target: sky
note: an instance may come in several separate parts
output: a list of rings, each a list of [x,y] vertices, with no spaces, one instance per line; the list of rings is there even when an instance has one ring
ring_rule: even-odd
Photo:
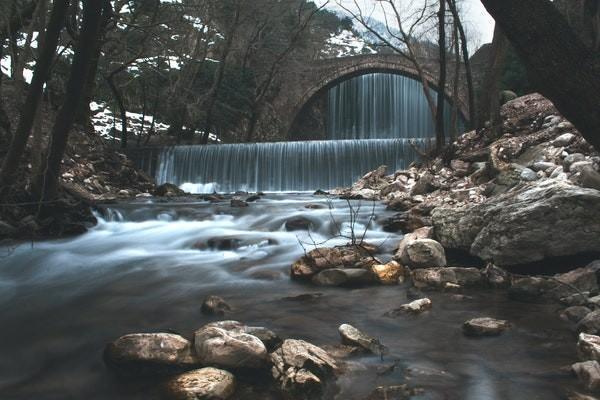
[[[494,20],[487,12],[482,4],[479,0],[462,0],[462,7],[464,18],[463,22],[467,30],[471,32],[471,36],[473,37],[474,47],[478,47],[482,44],[491,42],[493,36],[494,24]],[[330,8],[340,10],[339,4],[349,9],[355,9],[355,0],[329,0]],[[373,10],[377,0],[357,0],[360,6],[364,10]],[[397,4],[421,3],[425,0],[397,0]],[[377,19],[383,20],[383,17],[377,15],[377,10],[372,16]],[[327,0],[316,0],[316,4],[322,4]]]

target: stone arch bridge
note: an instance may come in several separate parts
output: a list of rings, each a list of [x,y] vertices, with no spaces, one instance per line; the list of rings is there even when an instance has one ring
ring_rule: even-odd
[[[412,62],[405,57],[395,54],[370,54],[364,55],[319,60],[308,62],[297,72],[294,78],[282,83],[278,98],[274,103],[275,112],[281,116],[285,116],[281,122],[288,137],[296,119],[306,106],[310,103],[312,99],[343,81],[358,76],[370,73],[381,72],[397,74],[419,80],[419,75]],[[468,120],[468,106],[466,90],[460,89],[458,99],[453,99],[451,91],[447,86],[445,91],[447,98],[451,101],[457,101],[458,108],[464,120]],[[426,71],[426,78],[431,88],[437,90],[438,78],[435,63],[422,62]]]

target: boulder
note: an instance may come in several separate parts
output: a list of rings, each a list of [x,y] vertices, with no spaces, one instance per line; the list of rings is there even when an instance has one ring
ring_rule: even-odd
[[[306,399],[315,399],[320,398],[321,394],[325,392],[328,382],[327,380],[333,376],[338,367],[334,359],[324,350],[312,344],[301,340],[286,339],[279,348],[270,354],[270,358],[273,365],[272,370],[273,377],[278,383],[281,390],[288,395],[295,398]]]
[[[572,143],[575,139],[576,137],[577,136],[571,133],[564,133],[552,141],[552,145],[556,146],[557,147],[565,147]]]
[[[600,247],[600,191],[577,187],[566,182],[546,181],[539,181],[534,184],[529,184],[490,199],[485,203],[456,208],[438,207],[432,213],[435,236],[444,248],[462,250],[487,261],[491,261],[500,266],[507,266],[531,263],[551,257],[574,255],[582,253],[597,252]]]
[[[374,250],[364,243],[363,246],[346,246],[330,248],[318,248],[311,251],[294,263],[291,268],[291,277],[294,279],[308,280],[321,271],[334,268],[367,268],[374,264],[379,264],[371,255],[369,251]]]
[[[430,239],[416,239],[403,247],[399,258],[401,263],[411,268],[427,268],[444,267],[447,263],[444,249],[440,243]]]
[[[385,347],[376,339],[372,338],[349,324],[342,324],[338,329],[341,339],[342,344],[352,346],[358,347],[375,354],[383,354],[385,351]]]
[[[600,334],[600,309],[592,312],[587,315],[577,324],[577,328],[578,332],[581,332],[594,335]]]
[[[566,157],[564,158],[563,163],[564,171],[569,172],[570,170],[571,165],[575,163],[585,161],[586,159],[585,155],[584,155],[580,153],[573,153],[575,154],[570,154]]]
[[[220,297],[216,296],[207,296],[203,302],[201,308],[202,313],[209,315],[216,315],[223,316],[226,312],[231,311],[231,307]]]
[[[406,271],[402,265],[395,261],[391,261],[386,264],[376,264],[371,266],[371,271],[375,276],[378,282],[385,285],[392,285],[402,283],[404,279]]]
[[[184,371],[191,369],[199,365],[198,360],[193,356],[191,343],[186,339],[178,335],[167,333],[143,333],[141,334],[130,334],[121,337],[107,346],[104,353],[105,362],[118,373],[125,376],[144,376],[167,375]]]
[[[412,278],[414,286],[420,289],[426,288],[433,289],[439,289],[447,287],[450,284],[462,286],[476,286],[481,285],[484,281],[480,270],[476,268],[469,268],[449,267],[447,268],[440,268],[418,269],[412,271]]]
[[[359,268],[334,268],[324,270],[315,275],[312,279],[312,282],[317,285],[324,286],[359,286],[376,282],[376,277],[370,270]]]
[[[600,336],[592,335],[584,333],[580,333],[578,340],[577,347],[578,354],[581,360],[591,360],[600,361]]]
[[[413,314],[418,314],[431,309],[432,303],[430,299],[426,298],[422,298],[411,302],[412,303],[405,304],[396,309],[386,313],[386,316],[394,317],[399,315],[408,313]]]
[[[505,320],[499,320],[487,317],[483,318],[477,318],[466,321],[463,325],[463,331],[466,336],[495,336],[499,335],[503,332],[510,327],[510,323]]]
[[[538,277],[527,277],[514,277],[508,292],[509,297],[514,300],[526,302],[534,302],[539,300],[549,291],[556,286],[556,283],[549,280],[549,279]]]
[[[571,368],[578,378],[585,386],[587,390],[594,391],[600,391],[600,364],[596,361],[586,361],[574,364],[573,364]]]
[[[432,192],[437,189],[434,183],[434,176],[429,172],[425,172],[420,175],[417,181],[413,187],[410,192],[411,196],[424,195]]]
[[[420,228],[432,225],[431,224],[431,218],[423,215],[414,208],[408,211],[396,214],[393,216],[382,221],[381,225],[386,232],[411,232]]]
[[[581,184],[584,188],[589,188],[597,190],[600,190],[600,174],[596,170],[589,166],[587,166],[581,170],[579,180]]]
[[[396,260],[400,260],[405,248],[410,244],[416,240],[421,239],[432,239],[433,235],[433,227],[422,227],[410,233],[405,234],[399,243],[399,244],[394,257]]]
[[[572,306],[565,309],[560,315],[564,320],[575,323],[579,323],[585,316],[591,312],[591,310],[584,306]]]
[[[168,399],[179,400],[198,400],[202,399],[211,400],[226,400],[231,398],[235,391],[236,386],[234,376],[230,373],[226,371],[209,367],[191,371],[175,377],[170,380],[167,384]]]
[[[169,183],[165,183],[165,184],[159,186],[154,190],[154,194],[155,196],[166,197],[181,196],[187,194],[177,186],[173,184]]]
[[[302,217],[293,217],[295,218],[288,219],[285,224],[285,227],[287,231],[309,230],[313,227],[313,222],[310,220],[306,218]]]
[[[204,365],[226,368],[243,369],[253,369],[266,367],[268,355],[265,344],[257,337],[247,333],[241,324],[235,321],[225,321],[216,323],[209,324],[196,331],[194,337],[194,347],[199,361]]]

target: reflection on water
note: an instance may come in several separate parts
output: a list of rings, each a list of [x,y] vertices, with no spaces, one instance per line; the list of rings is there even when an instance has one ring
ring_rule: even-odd
[[[562,399],[566,388],[577,383],[558,369],[574,361],[573,336],[556,317],[554,306],[534,305],[508,302],[502,293],[484,291],[473,293],[474,299],[457,302],[444,293],[430,294],[434,304],[432,312],[416,317],[383,318],[383,313],[406,302],[405,287],[378,287],[349,290],[308,287],[288,280],[289,265],[304,253],[300,242],[328,240],[336,230],[336,223],[348,219],[344,201],[336,201],[331,212],[324,199],[305,195],[270,195],[245,209],[231,209],[227,201],[217,205],[199,201],[164,203],[143,202],[117,205],[103,211],[99,225],[89,233],[73,239],[22,245],[0,262],[0,399],[157,399],[155,382],[118,382],[103,366],[101,356],[104,345],[122,334],[134,332],[176,331],[189,336],[199,326],[213,320],[199,313],[202,300],[208,294],[222,295],[234,308],[230,318],[268,327],[287,337],[304,338],[318,345],[339,343],[337,328],[341,323],[351,323],[380,339],[392,350],[383,362],[377,357],[362,357],[350,373],[340,379],[339,399],[363,399],[375,386],[404,383],[425,388],[422,399]],[[516,327],[501,337],[478,340],[464,338],[459,327],[465,319],[485,315],[511,320]],[[367,241],[379,243],[388,255],[400,239],[374,226],[367,234]],[[315,229],[309,238],[304,232],[285,232],[285,221],[298,215],[310,219]],[[324,293],[317,300],[289,301],[285,297],[309,292]],[[207,245],[210,238],[237,238],[234,246]],[[368,222],[371,206],[364,203],[357,231]],[[388,374],[377,373],[394,362],[399,364]],[[323,205],[322,209],[306,209],[308,203]],[[385,218],[385,211],[378,205],[378,218]],[[338,238],[328,244],[332,245],[346,241]]]

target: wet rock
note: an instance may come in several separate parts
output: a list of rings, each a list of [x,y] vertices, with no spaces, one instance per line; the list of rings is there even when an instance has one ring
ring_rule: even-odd
[[[483,272],[483,274],[489,285],[495,288],[505,288],[510,286],[510,274],[505,270],[490,263],[489,263]]]
[[[125,376],[144,376],[167,375],[191,369],[199,365],[198,361],[193,357],[191,343],[181,336],[167,333],[149,333],[147,334],[130,334],[121,337],[107,346],[104,353],[105,362],[118,373]]]
[[[577,328],[578,332],[581,332],[594,335],[600,334],[600,309],[592,312],[587,315],[578,323]]]
[[[411,232],[420,228],[432,225],[431,224],[431,218],[422,215],[413,208],[409,211],[397,214],[384,220],[381,224],[385,232]]]
[[[572,306],[567,308],[561,313],[561,317],[565,320],[570,322],[577,323],[581,321],[585,316],[591,312],[591,310],[584,306]]]
[[[165,184],[158,186],[154,191],[154,195],[156,196],[165,197],[182,196],[186,194],[186,193],[177,186],[173,184],[169,183],[165,183]]]
[[[302,217],[295,217],[286,221],[285,226],[286,230],[289,231],[305,230],[309,230],[311,229],[313,225],[312,221],[306,218]]]
[[[244,208],[249,206],[249,204],[247,202],[240,199],[231,199],[230,204],[231,207],[234,208]]]
[[[412,303],[405,304],[396,309],[386,313],[386,317],[387,316],[395,317],[402,314],[418,314],[422,313],[431,309],[432,303],[430,299],[426,298],[422,298],[411,302]]]
[[[414,389],[409,388],[407,385],[396,385],[392,386],[381,386],[376,388],[365,400],[407,400],[420,393],[421,391]]]
[[[518,301],[531,302],[539,301],[544,294],[548,292],[551,288],[555,287],[555,284],[544,278],[536,277],[515,277],[513,280],[508,293],[510,298]]]
[[[248,197],[245,201],[248,203],[255,202],[261,199],[261,196],[259,195],[255,195]]]
[[[591,360],[600,361],[600,336],[592,335],[584,333],[580,333],[578,340],[577,347],[578,354],[581,360]]]
[[[236,385],[234,376],[230,373],[226,371],[209,367],[191,371],[175,377],[167,383],[167,391],[169,399],[178,400],[197,400],[201,399],[212,400],[226,400],[231,398],[235,391]]]
[[[444,267],[447,263],[444,249],[441,244],[431,239],[417,239],[404,246],[399,258],[401,263],[411,268],[425,268]]]
[[[400,260],[403,252],[408,245],[419,239],[432,239],[433,235],[433,227],[422,227],[410,233],[405,234],[399,243],[399,244],[394,257],[396,260]]]
[[[597,251],[600,247],[600,191],[576,187],[566,182],[546,181],[537,182],[494,197],[484,203],[460,208],[450,208],[438,207],[432,213],[436,239],[447,249],[463,250],[484,260],[491,261],[498,266],[526,264],[550,257],[565,256]]]
[[[576,392],[569,392],[567,396],[567,400],[599,400],[595,397],[591,397],[593,396],[586,395]]]
[[[549,290],[549,295],[556,300],[572,294],[589,293],[597,293],[600,288],[599,287],[597,281],[597,272],[600,268],[593,266],[588,266],[586,267],[576,269],[563,274],[555,275],[553,278],[554,287]]]
[[[520,174],[520,178],[525,181],[534,181],[538,179],[536,172],[528,168],[524,168],[521,172]]]
[[[405,271],[404,267],[395,261],[391,261],[386,264],[376,264],[371,267],[371,272],[375,275],[377,280],[382,284],[387,285],[392,285],[404,282]]]
[[[600,174],[590,166],[581,169],[579,180],[581,184],[584,188],[592,188],[590,189],[600,190]]]
[[[387,208],[389,210],[400,211],[404,212],[409,210],[415,206],[416,205],[412,198],[410,197],[396,197],[389,202]]]
[[[547,171],[555,169],[557,165],[551,162],[543,161],[538,161],[533,164],[531,168],[535,171]]]
[[[463,325],[463,331],[465,335],[470,336],[495,336],[499,335],[511,326],[507,320],[499,320],[491,318],[486,317],[484,318],[477,318],[467,321]]]
[[[591,168],[593,171],[593,162],[591,161],[579,161],[581,162],[576,162],[570,165],[569,171],[573,174],[581,174],[581,172],[585,169]]]
[[[223,316],[226,312],[231,311],[231,307],[227,303],[225,300],[220,297],[211,295],[211,296],[206,297],[202,304],[201,309],[202,313],[209,315],[216,315]]]
[[[284,297],[283,300],[290,301],[302,301],[300,302],[316,300],[320,298],[325,294],[321,293],[307,293],[305,294],[301,294],[296,296],[292,296]]]
[[[207,242],[200,241],[194,244],[193,248],[200,250],[206,250],[206,249],[222,251],[230,251],[249,246],[255,246],[260,247],[278,244],[276,240],[269,238],[249,238],[227,237],[217,237],[215,238],[210,238]]]
[[[319,209],[323,209],[327,208],[325,205],[312,203],[311,204],[307,204],[306,203],[305,208],[315,210]]]
[[[600,364],[596,361],[587,361],[574,364],[571,367],[573,371],[577,376],[580,381],[585,385],[586,389],[592,391],[596,391],[600,390]]]
[[[481,285],[484,281],[481,273],[482,272],[475,268],[467,268],[450,267],[446,268],[439,268],[419,269],[412,271],[413,284],[420,289],[424,288],[437,289],[445,288],[448,284],[452,284],[462,286],[476,286]]]
[[[320,398],[321,394],[325,392],[328,385],[328,380],[333,377],[334,372],[338,369],[336,362],[326,351],[312,344],[301,340],[288,339],[283,342],[280,348],[271,353],[270,358],[273,365],[272,370],[273,378],[277,381],[279,386],[282,391],[296,398],[305,399],[315,399]]]
[[[556,138],[556,139],[552,141],[552,145],[556,146],[557,147],[565,147],[572,143],[575,139],[576,137],[574,134],[570,133],[564,133]]]
[[[312,279],[312,282],[317,285],[324,286],[356,286],[370,284],[376,282],[376,277],[371,271],[360,268],[335,268],[324,270],[315,275]]]
[[[348,324],[342,324],[338,329],[341,338],[342,344],[347,345],[359,347],[365,350],[375,354],[380,354],[384,353],[385,346],[382,345],[378,340],[373,338],[362,332],[356,328]]]
[[[371,265],[380,263],[372,257],[370,253],[373,249],[370,249],[368,245],[364,244],[361,246],[349,246],[329,248],[318,248],[311,251],[294,263],[291,268],[291,275],[292,279],[308,280],[321,271],[334,268],[369,268]]]
[[[274,332],[266,328],[262,327],[246,326],[242,328],[243,332],[258,337],[263,343],[268,351],[272,351],[278,347],[282,343],[282,339]]]
[[[320,189],[316,191],[312,194],[314,195],[323,196],[329,195],[330,193],[326,191],[324,191]]]
[[[195,332],[195,336],[194,345],[197,357],[203,365],[216,366],[216,367],[240,369],[251,369],[262,368],[266,366],[268,354],[265,344],[256,336],[246,333],[240,326],[240,324],[234,321],[225,321],[225,322],[209,324]]]

